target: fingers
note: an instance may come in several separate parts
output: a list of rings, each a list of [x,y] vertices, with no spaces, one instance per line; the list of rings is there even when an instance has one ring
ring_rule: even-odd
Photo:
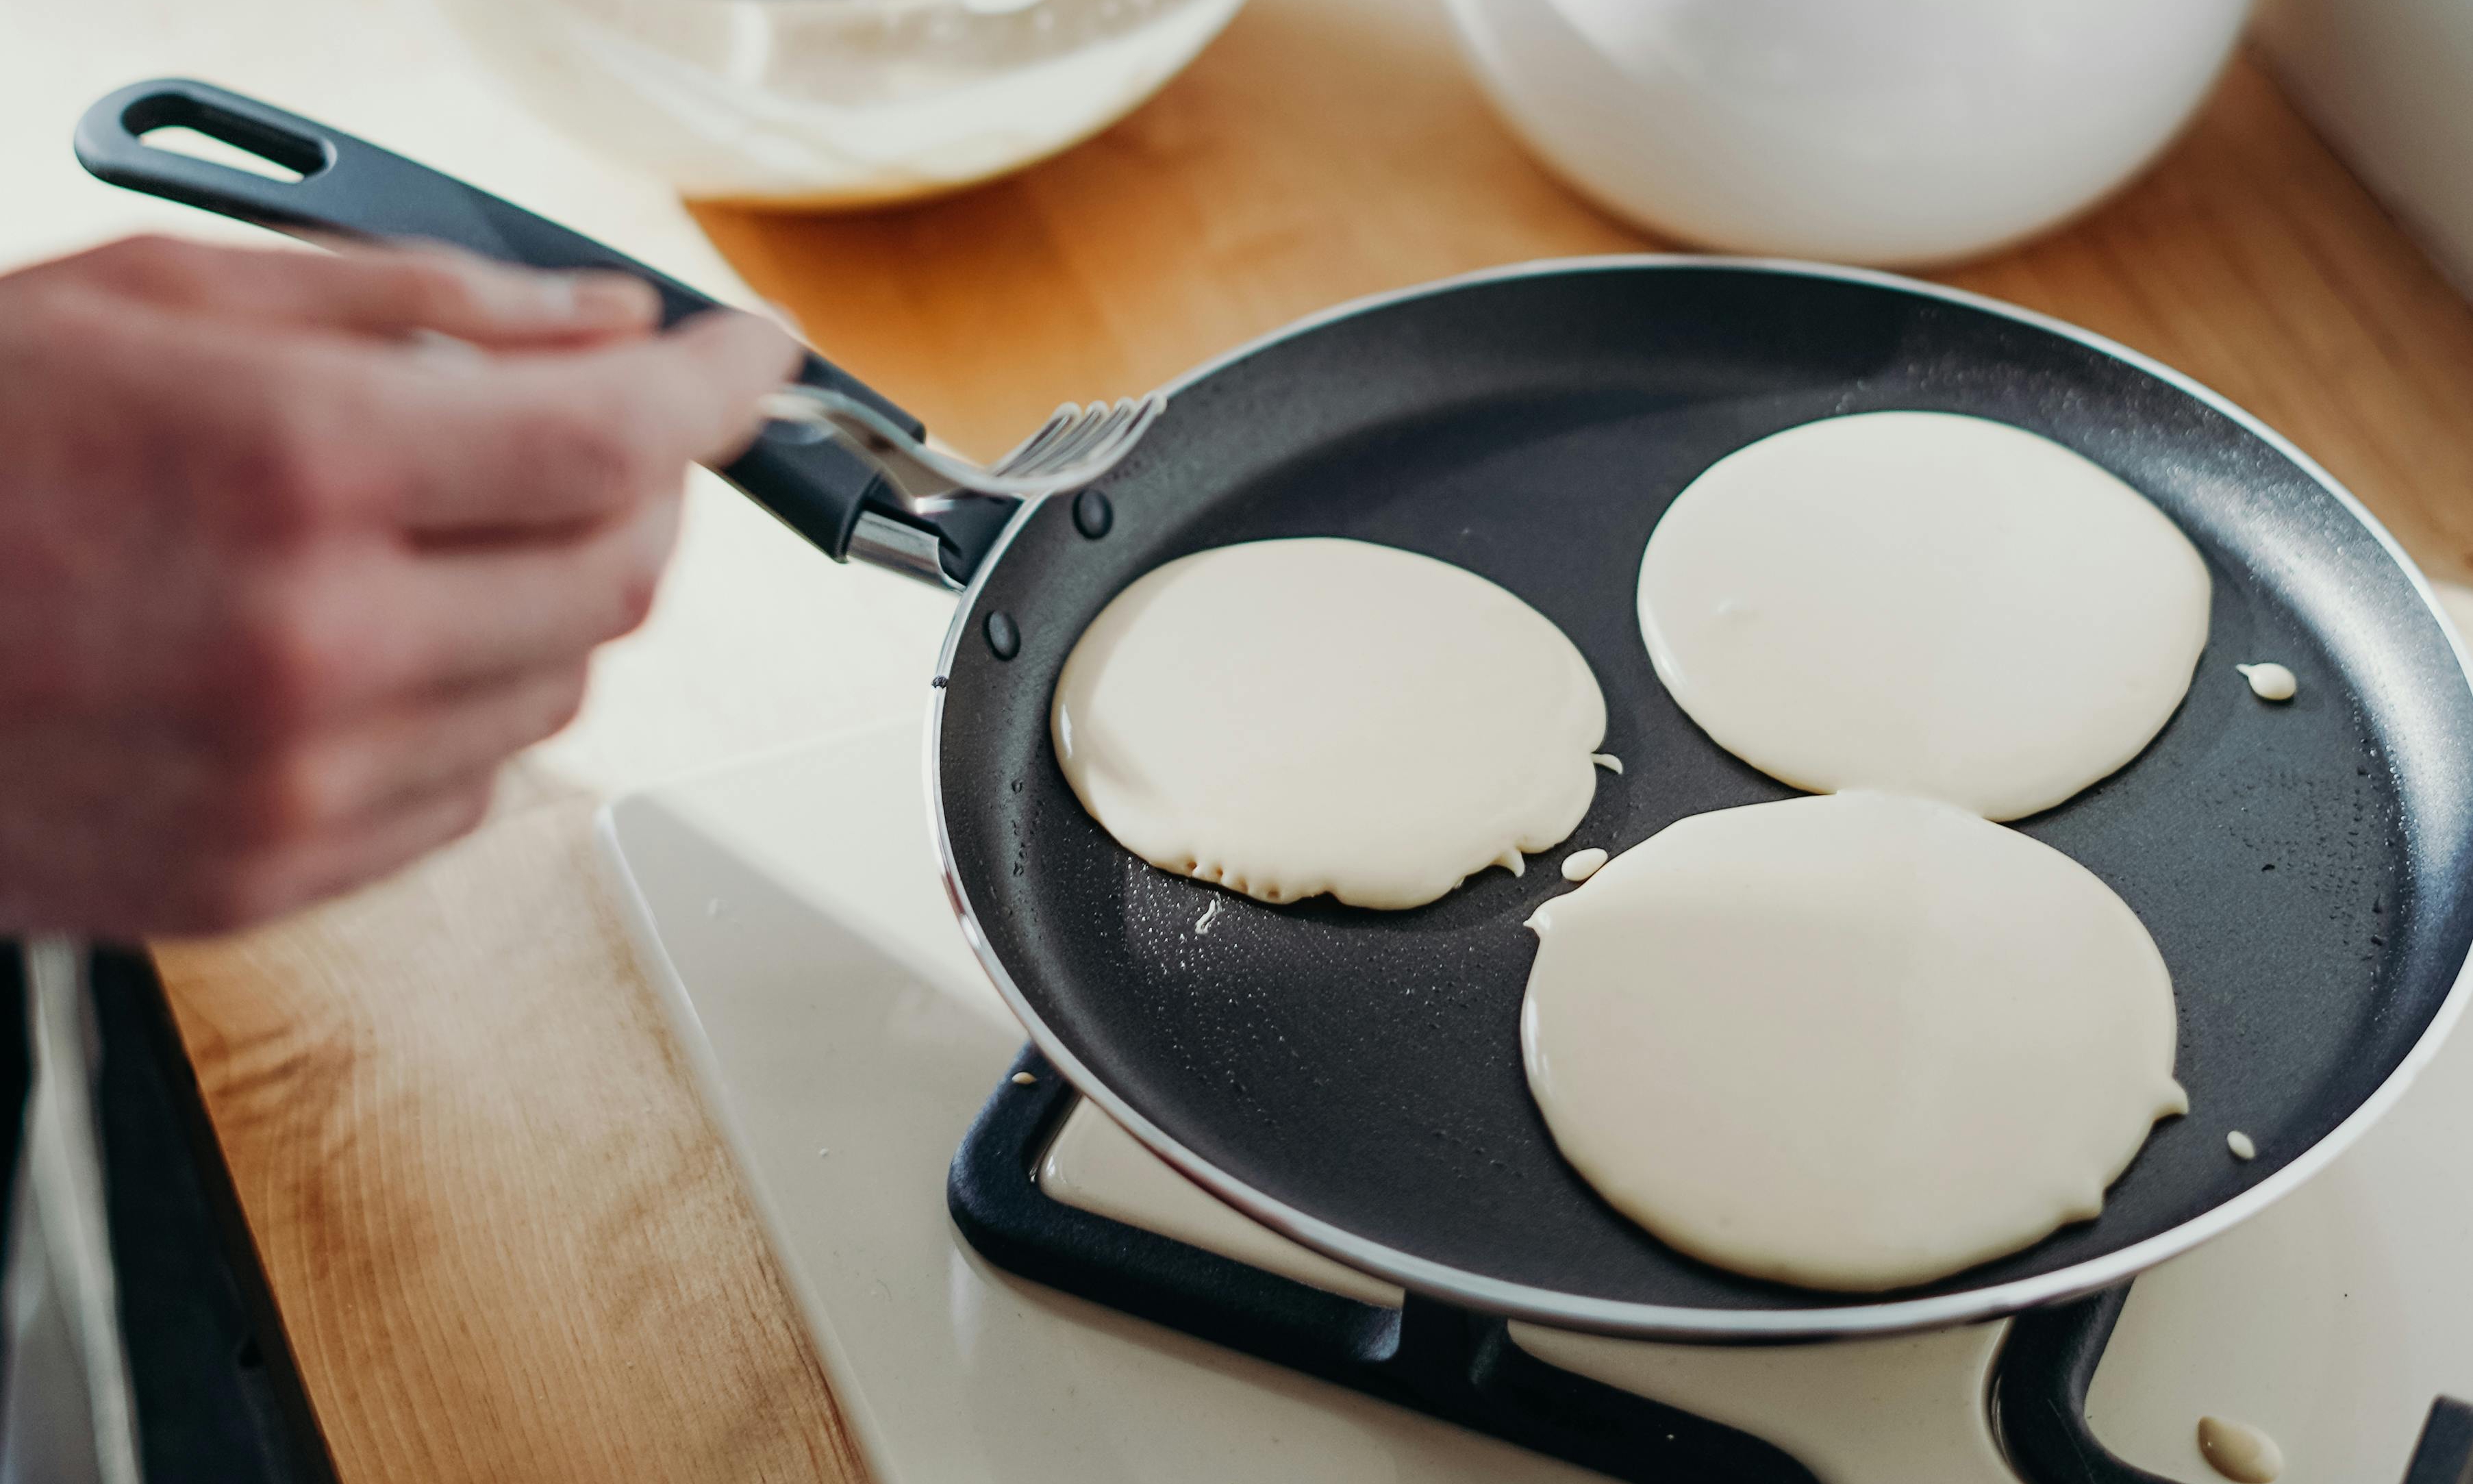
[[[421,553],[396,546],[376,555],[348,552],[310,574],[278,586],[231,629],[191,686],[188,710],[214,718],[238,738],[281,737],[355,722],[444,691],[582,662],[595,646],[632,632],[649,613],[678,526],[682,500],[673,494],[645,501],[626,517],[566,539],[485,544]]]
[[[579,662],[397,706],[327,735],[295,754],[276,754],[251,775],[254,781],[214,803],[221,823],[208,826],[199,846],[213,867],[197,877],[200,894],[180,924],[190,930],[228,927],[268,918],[373,880],[471,828],[486,814],[497,771],[514,754],[559,731],[576,713],[585,693],[586,667]]]
[[[626,274],[545,272],[499,264],[438,245],[381,247],[346,244],[338,252],[234,249],[159,237],[138,237],[107,246],[57,267],[82,273],[94,286],[166,308],[293,328],[390,339],[424,332],[497,348],[556,345],[650,331],[658,322],[660,302],[651,286]]]
[[[494,768],[453,781],[430,793],[406,800],[355,830],[338,836],[292,859],[270,885],[285,906],[319,900],[387,875],[438,848],[471,831],[487,816],[496,784]]]
[[[796,371],[800,348],[779,329],[751,316],[713,311],[694,318],[663,335],[577,352],[506,356],[461,369],[403,368],[381,394],[396,405],[378,432],[401,471],[390,515],[402,530],[423,536],[493,535],[605,518],[654,493],[675,493],[687,463],[727,464],[761,425],[756,399]]]
[[[139,339],[142,386],[115,398],[147,432],[175,422],[190,429],[178,445],[191,463],[180,540],[232,570],[185,628],[160,636],[161,683],[241,733],[270,735],[331,723],[439,686],[484,681],[581,658],[595,645],[632,631],[647,615],[681,516],[680,452],[624,455],[643,465],[612,471],[605,485],[572,486],[564,504],[532,499],[521,463],[480,453],[522,419],[522,409],[421,439],[419,425],[387,416],[355,421],[371,374],[358,358],[324,352],[277,373],[239,363],[228,345],[156,335]],[[676,356],[690,401],[714,366],[741,362],[739,387],[767,383],[793,352],[776,331],[745,317],[714,318],[710,325],[642,345]],[[649,446],[690,447],[755,415],[711,396],[643,438]],[[498,494],[454,506],[462,520],[406,532],[396,522],[412,492],[488,488]],[[131,480],[156,477],[144,446],[125,436]],[[467,470],[467,479],[435,486],[441,463]]]
[[[682,465],[729,458],[757,426],[756,397],[794,370],[796,346],[764,323],[724,313],[699,317],[672,333],[572,337],[564,327],[631,322],[592,307],[585,285],[542,297],[532,280],[469,264],[228,251],[136,244],[0,278],[0,356],[37,395],[0,403],[0,440],[19,455],[33,519],[0,603],[42,701],[75,723],[75,737],[11,764],[20,799],[84,801],[55,814],[99,844],[81,867],[93,890],[54,899],[44,921],[120,922],[138,932],[252,921],[392,870],[480,819],[497,764],[574,715],[591,651],[645,618],[678,529]],[[461,362],[401,337],[419,328],[467,341]]]
[[[322,829],[387,815],[463,780],[489,774],[517,753],[559,732],[575,717],[586,695],[588,665],[581,657],[554,666],[468,687],[434,692],[373,713],[326,736],[293,768],[294,810]]]
[[[87,294],[93,312],[61,314],[155,350],[118,358],[132,386],[116,390],[120,413],[143,404],[153,431],[228,451],[233,467],[218,488],[266,487],[234,510],[248,519],[296,524],[344,517],[377,521],[419,539],[483,539],[585,525],[622,515],[649,496],[675,492],[688,462],[727,463],[761,425],[756,399],[794,372],[801,350],[769,323],[723,310],[695,316],[667,333],[584,341],[540,337],[564,322],[552,310],[594,301],[593,284],[650,294],[633,280],[568,279],[510,270],[440,251],[375,252],[348,257],[212,249],[160,239],[136,239],[38,271],[106,277],[143,300],[136,313],[107,311],[115,301]],[[409,323],[488,346],[322,337],[236,335],[211,316],[162,313],[166,306],[204,302],[255,305],[263,321],[393,329]]]
[[[237,865],[215,881],[180,926],[185,931],[220,930],[270,919],[381,878],[474,828],[487,815],[494,789],[494,771],[460,778],[425,794],[407,799],[355,826],[324,834],[300,848]]]
[[[606,374],[616,384],[662,385],[661,405],[668,418],[663,430],[675,438],[689,461],[721,466],[742,453],[764,420],[756,405],[759,397],[794,377],[804,359],[804,348],[780,327],[756,317],[732,311],[711,311],[685,322],[663,338],[613,347],[602,355]]]
[[[428,556],[414,563],[397,613],[410,641],[399,654],[400,675],[381,678],[399,683],[476,682],[579,658],[598,645],[635,631],[650,615],[660,574],[676,540],[683,501],[673,493],[647,500],[632,515],[576,540],[552,543],[499,544]]]

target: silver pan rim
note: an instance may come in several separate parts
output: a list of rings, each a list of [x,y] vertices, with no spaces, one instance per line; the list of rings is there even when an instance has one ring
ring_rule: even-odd
[[[1896,1334],[1991,1320],[2107,1288],[2234,1228],[2310,1181],[2392,1109],[2434,1058],[2473,996],[2473,955],[2469,955],[2420,1037],[2381,1085],[2326,1135],[2258,1185],[2189,1220],[2139,1242],[2053,1272],[1954,1293],[1780,1310],[1699,1308],[1592,1298],[1495,1279],[1400,1252],[1272,1199],[1195,1155],[1126,1103],[1071,1052],[1033,1009],[990,945],[960,874],[947,817],[940,761],[948,675],[989,578],[1033,511],[1027,504],[1010,521],[963,591],[940,652],[925,737],[924,761],[940,874],[966,942],[1037,1049],[1072,1086],[1174,1169],[1247,1218],[1325,1256],[1420,1294],[1554,1328],[1639,1339],[1745,1343],[1802,1341]],[[2446,637],[2469,690],[2473,690],[2473,658],[2423,573],[2386,528],[2340,481],[2273,428],[2203,384],[2136,350],[2058,319],[1983,296],[1881,271],[1785,259],[1643,252],[1549,259],[1500,266],[1353,299],[1304,318],[1199,365],[1162,389],[1169,396],[1272,346],[1370,311],[1487,283],[1550,275],[1674,269],[1716,269],[1857,283],[1981,310],[2074,341],[2152,376],[2216,410],[2281,454],[2337,499],[2402,572]]]

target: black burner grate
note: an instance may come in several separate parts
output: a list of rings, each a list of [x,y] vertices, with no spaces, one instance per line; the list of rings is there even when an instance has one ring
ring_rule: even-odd
[[[1813,1473],[1783,1450],[1747,1433],[1549,1365],[1511,1343],[1504,1321],[1410,1293],[1400,1310],[1359,1303],[1045,1197],[1036,1183],[1035,1168],[1077,1096],[1036,1052],[1026,1048],[1011,1070],[1034,1074],[1029,1085],[1001,1081],[962,1141],[948,1175],[948,1206],[958,1229],[981,1255],[1017,1275],[1203,1339],[1635,1484],[1816,1484]],[[2085,1393],[2129,1291],[2126,1283],[2085,1299],[2018,1316],[1996,1364],[1988,1400],[1994,1431],[2023,1484],[2172,1484],[2108,1454],[2084,1423]],[[2434,1406],[2405,1484],[2473,1484],[2473,1408],[2441,1397]]]

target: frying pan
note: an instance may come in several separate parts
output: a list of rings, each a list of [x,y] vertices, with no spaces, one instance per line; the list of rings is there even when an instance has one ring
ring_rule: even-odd
[[[939,848],[960,927],[1041,1051],[1087,1095],[1174,1166],[1251,1217],[1339,1259],[1441,1299],[1550,1325],[1647,1337],[1756,1340],[1875,1333],[1981,1319],[2103,1287],[2228,1228],[2299,1185],[2393,1104],[2461,1011],[2473,911],[2473,704],[2465,658],[2420,576],[2366,511],[2293,446],[2221,397],[2119,345],[1995,301],[1879,274],[1778,262],[1626,256],[1511,267],[1344,305],[1231,353],[1174,383],[1166,415],[1096,493],[923,522],[902,511],[854,459],[777,424],[726,475],[837,559],[855,553],[963,589],[934,682],[928,765]],[[2211,636],[2187,701],[2146,753],[2114,777],[2019,826],[2094,870],[2137,910],[2173,970],[2190,1115],[2160,1125],[2094,1220],[1937,1283],[1860,1298],[1753,1281],[1682,1257],[1603,1205],[1557,1156],[1523,1079],[1516,1021],[1534,942],[1519,924],[1565,884],[1554,871],[1487,872],[1427,908],[1381,914],[1317,900],[1275,908],[1152,869],[1116,846],[1075,802],[1051,754],[1046,715],[1057,670],[1088,620],[1139,574],[1188,552],[1237,540],[1321,534],[1388,543],[1463,565],[1521,594],[1580,645],[1605,690],[1621,776],[1606,775],[1573,842],[1624,849],[1686,814],[1791,796],[1698,732],[1656,681],[1633,616],[1639,558],[1666,503],[1717,458],[1768,433],[1816,418],[1899,407],[1988,416],[2057,440],[2131,483],[2172,515],[2204,554],[2214,584]],[[708,301],[602,247],[348,135],[201,84],[163,81],[104,99],[79,126],[79,157],[101,179],[287,230],[434,239],[540,267],[617,266],[654,279],[677,319]],[[288,185],[147,147],[142,133],[180,123],[300,170]],[[2266,658],[2292,665],[2303,688],[2287,706],[2258,704],[2231,665]],[[2230,1129],[2254,1137],[2255,1162],[2228,1157]],[[807,378],[873,395],[818,360]]]

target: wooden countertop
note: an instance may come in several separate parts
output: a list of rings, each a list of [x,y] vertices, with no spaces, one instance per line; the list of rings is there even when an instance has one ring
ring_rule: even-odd
[[[667,1042],[588,853],[591,797],[536,768],[519,768],[499,812],[477,836],[392,883],[231,942],[158,945],[157,954],[313,1398],[345,1480],[856,1480],[863,1476],[740,1190]],[[996,451],[1063,398],[1138,392],[1236,342],[1341,299],[1494,263],[1651,245],[1565,192],[1513,147],[1464,77],[1433,8],[1405,0],[1258,0],[1160,100],[1101,138],[1020,178],[937,203],[846,220],[701,208],[709,236],[756,290],[794,308],[815,338],[967,450]],[[2473,569],[2473,317],[2249,61],[2237,64],[2191,134],[2149,176],[2070,229],[2022,251],[1935,276],[2088,324],[2207,381],[2277,425],[2350,485],[2437,576]]]

